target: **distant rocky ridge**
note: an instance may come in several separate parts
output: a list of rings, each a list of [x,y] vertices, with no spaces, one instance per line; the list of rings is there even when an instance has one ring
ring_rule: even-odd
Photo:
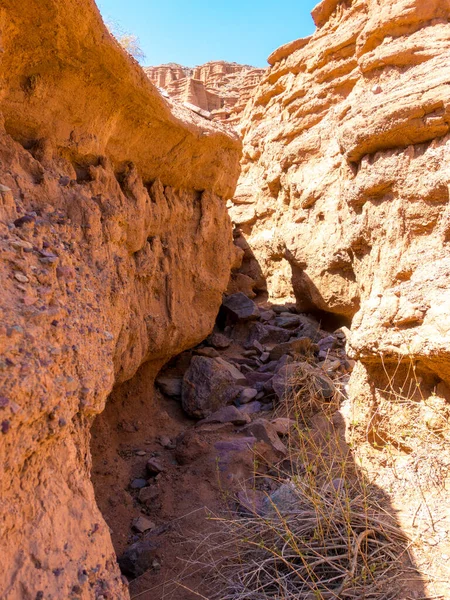
[[[154,67],[146,67],[144,70],[152,82],[161,90],[165,90],[172,99],[184,103],[189,104],[209,113],[212,120],[225,121],[231,125],[237,125],[252,92],[262,79],[266,69],[222,61],[212,61],[193,68],[185,67],[175,63],[170,63]]]

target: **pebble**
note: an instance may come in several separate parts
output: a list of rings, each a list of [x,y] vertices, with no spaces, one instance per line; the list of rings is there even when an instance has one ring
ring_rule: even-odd
[[[261,354],[265,352],[265,348],[262,345],[258,340],[254,340],[253,343],[253,347],[261,353]]]
[[[14,275],[15,279],[21,283],[25,283],[29,282],[29,278],[25,275],[23,273],[17,272]]]
[[[155,528],[155,524],[153,522],[146,518],[141,516],[141,517],[136,518],[133,522],[133,528],[137,531],[141,533],[151,530]]]
[[[176,446],[168,436],[161,436],[159,439],[159,444],[163,447],[167,449],[174,449]]]
[[[255,399],[258,394],[257,390],[251,387],[248,387],[243,389],[239,397],[239,403],[244,404],[246,404]]]
[[[138,478],[132,481],[130,485],[131,489],[141,489],[147,486],[147,481],[146,479]]]
[[[249,414],[248,415],[257,413],[261,411],[262,407],[261,403],[258,401],[254,401],[240,407],[239,410],[245,414]]]
[[[152,458],[148,460],[146,464],[146,468],[148,473],[154,475],[154,474],[158,474],[164,471],[164,468],[161,462],[156,458]]]
[[[157,498],[159,494],[159,490],[156,485],[152,485],[141,489],[138,497],[140,502],[144,504],[151,503]]]
[[[197,355],[210,358],[215,358],[220,356],[220,353],[215,349],[211,347],[207,347],[205,348],[201,348],[197,349],[194,351]]]

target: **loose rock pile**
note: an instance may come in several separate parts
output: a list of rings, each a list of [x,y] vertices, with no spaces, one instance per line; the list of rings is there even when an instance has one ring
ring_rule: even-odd
[[[198,425],[205,423],[235,423],[245,417],[258,418],[273,410],[292,388],[294,379],[308,378],[324,400],[330,400],[336,392],[334,381],[337,374],[345,378],[352,368],[352,363],[347,359],[344,348],[346,336],[345,329],[340,329],[331,334],[322,330],[319,322],[309,315],[298,314],[294,305],[282,306],[259,305],[240,292],[225,297],[215,330],[202,344],[171,362],[161,373],[155,383],[164,394],[181,399],[183,409],[189,416],[200,420]],[[189,364],[185,370],[187,356]]]
[[[157,507],[164,506],[167,489],[172,485],[176,490],[182,478],[193,472],[196,480],[205,479],[210,483],[220,477],[220,492],[226,491],[233,497],[237,511],[257,510],[262,498],[275,492],[280,485],[267,479],[264,491],[256,492],[252,483],[255,456],[262,457],[267,468],[288,462],[288,437],[295,423],[283,409],[285,399],[294,393],[310,401],[311,394],[321,403],[328,404],[343,390],[352,366],[345,353],[346,332],[344,328],[332,333],[322,330],[318,321],[310,316],[298,313],[294,305],[274,306],[249,299],[245,294],[239,292],[225,297],[213,333],[202,343],[169,362],[156,379],[156,386],[162,395],[180,403],[189,420],[179,435],[172,439],[159,438],[161,449],[148,461],[140,476],[130,482],[130,491],[145,518],[132,521],[131,545],[118,560],[126,576],[133,579],[149,569],[153,572],[153,562],[162,555],[158,554],[157,523],[161,516]]]

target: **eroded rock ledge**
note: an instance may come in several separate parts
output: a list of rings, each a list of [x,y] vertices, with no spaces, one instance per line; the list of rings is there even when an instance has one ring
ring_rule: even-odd
[[[321,310],[353,320],[352,351],[366,366],[374,383],[376,372],[384,374],[381,361],[395,369],[398,362],[412,359],[433,390],[441,379],[450,381],[450,305],[447,298],[450,285],[449,167],[450,87],[447,74],[450,51],[450,5],[449,1],[391,0],[324,0],[313,12],[319,30],[309,39],[286,45],[270,57],[272,65],[245,114],[243,172],[230,213],[253,252],[272,298],[285,299],[294,293],[300,310]]]
[[[201,341],[211,331],[235,255],[224,199],[234,192],[241,146],[237,139],[181,109],[175,116],[142,72],[108,34],[92,0],[51,0],[47,2],[6,0],[0,9],[2,37],[2,117],[0,131],[0,250],[1,261],[0,372],[1,555],[0,596],[6,600],[34,600],[46,598],[128,598],[121,580],[107,527],[96,505],[90,478],[89,430],[94,416],[102,411],[114,383],[131,377],[144,361],[151,361],[155,374],[168,358]]]

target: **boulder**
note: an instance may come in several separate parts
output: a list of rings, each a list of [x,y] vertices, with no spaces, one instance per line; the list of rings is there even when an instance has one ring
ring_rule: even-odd
[[[236,321],[257,320],[261,316],[257,305],[242,292],[239,292],[225,297],[222,304],[222,307],[226,314]]]
[[[229,404],[239,395],[241,388],[237,386],[239,382],[246,383],[246,379],[238,369],[219,358],[215,359],[199,356],[193,356],[190,366],[183,379],[182,390],[182,407],[188,415],[200,419],[205,418],[223,406]]]

